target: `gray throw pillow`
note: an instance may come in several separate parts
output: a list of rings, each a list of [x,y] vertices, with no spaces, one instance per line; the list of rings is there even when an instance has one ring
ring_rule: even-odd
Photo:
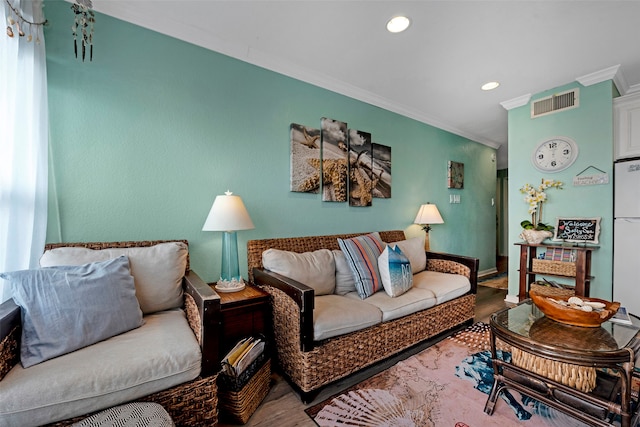
[[[65,354],[141,326],[143,321],[139,304],[136,298],[134,281],[129,268],[129,260],[125,255],[111,260],[76,266],[62,266],[12,272],[0,274],[0,278],[8,280],[14,301],[21,307],[22,321],[21,364],[26,368],[54,357]]]

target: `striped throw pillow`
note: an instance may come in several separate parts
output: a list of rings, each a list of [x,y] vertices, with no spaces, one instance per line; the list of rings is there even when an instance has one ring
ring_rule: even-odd
[[[338,243],[344,254],[348,264],[352,271],[356,285],[356,289],[361,299],[365,299],[383,288],[378,267],[378,259],[385,246],[377,232],[348,239],[338,239]]]

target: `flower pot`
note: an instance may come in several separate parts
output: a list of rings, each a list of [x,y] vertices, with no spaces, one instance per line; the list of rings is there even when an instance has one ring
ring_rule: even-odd
[[[542,230],[526,229],[528,230],[523,230],[519,237],[526,241],[527,243],[532,244],[539,244],[547,238],[554,236],[550,231]]]

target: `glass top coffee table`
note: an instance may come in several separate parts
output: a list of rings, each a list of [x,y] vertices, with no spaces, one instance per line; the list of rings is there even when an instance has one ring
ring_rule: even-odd
[[[494,373],[494,383],[485,407],[486,414],[492,415],[498,397],[504,389],[514,389],[591,425],[608,426],[615,415],[619,415],[622,427],[634,425],[631,421],[634,403],[631,398],[631,383],[636,353],[640,348],[640,319],[633,316],[631,326],[607,321],[597,328],[591,328],[566,325],[547,318],[529,299],[513,307],[501,310],[493,314],[490,321],[491,335],[491,349]]]

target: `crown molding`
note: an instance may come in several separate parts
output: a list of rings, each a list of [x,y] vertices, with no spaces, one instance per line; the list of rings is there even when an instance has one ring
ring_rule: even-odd
[[[519,107],[523,106],[529,103],[530,100],[532,95],[529,93],[512,99],[501,102],[500,103],[501,106],[507,110],[510,110]]]
[[[613,81],[621,95],[627,94],[629,90],[629,86],[624,77],[621,71],[621,65],[619,64],[583,76],[577,77],[576,80],[585,87],[609,80],[613,80]]]
[[[625,94],[626,95],[640,92],[640,84],[634,84],[636,85],[631,85]]]

